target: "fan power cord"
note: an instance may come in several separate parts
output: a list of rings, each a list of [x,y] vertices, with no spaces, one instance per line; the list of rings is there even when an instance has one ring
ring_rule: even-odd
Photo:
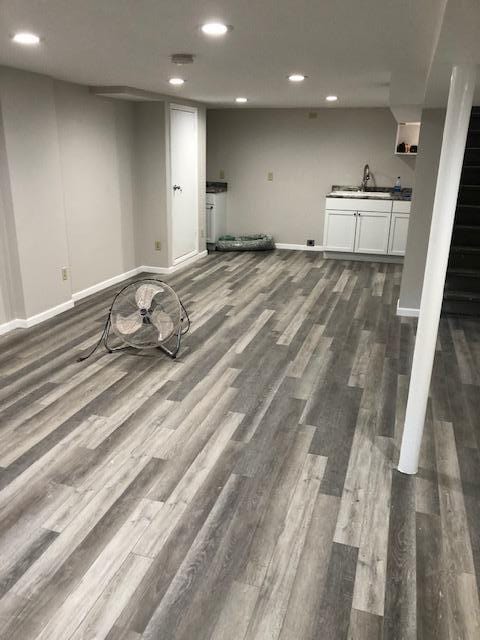
[[[77,362],[82,362],[86,360],[92,356],[97,350],[105,339],[108,334],[110,328],[111,318],[111,310],[110,310],[107,317],[103,330],[100,337],[98,341],[91,351],[86,355],[77,358]],[[108,348],[106,349],[110,352]]]
[[[191,323],[188,313],[183,303],[179,297],[179,301],[182,309],[185,315],[185,318],[183,318],[182,319],[182,323],[186,317],[187,324],[185,325],[187,326],[182,329],[181,330],[181,334],[182,336],[187,334],[190,329]]]

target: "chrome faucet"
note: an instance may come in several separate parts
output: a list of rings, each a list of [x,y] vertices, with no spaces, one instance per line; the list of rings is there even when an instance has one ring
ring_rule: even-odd
[[[363,172],[363,176],[361,184],[361,190],[364,191],[366,190],[368,181],[370,180],[370,172],[369,165],[365,164]]]

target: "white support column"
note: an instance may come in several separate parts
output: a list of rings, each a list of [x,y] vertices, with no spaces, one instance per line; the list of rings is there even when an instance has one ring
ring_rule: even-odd
[[[409,475],[417,473],[419,456],[425,419],[440,316],[457,199],[476,77],[476,67],[472,65],[453,66],[433,209],[417,332],[402,442],[398,470]]]

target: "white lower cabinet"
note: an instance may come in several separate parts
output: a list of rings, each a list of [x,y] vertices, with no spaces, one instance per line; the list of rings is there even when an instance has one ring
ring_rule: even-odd
[[[326,217],[325,231],[329,249],[333,251],[338,251],[353,252],[355,243],[356,222],[356,212],[337,210],[326,210]]]
[[[357,218],[355,242],[355,252],[362,253],[370,253],[387,254],[389,237],[390,222],[391,214],[382,212],[363,212],[357,212]]]
[[[410,202],[400,201],[357,201],[327,198],[327,206],[325,216],[324,239],[324,249],[328,251],[369,254],[395,255],[404,256],[408,231]]]
[[[389,247],[388,254],[403,256],[405,253],[408,233],[409,217],[409,213],[392,213],[390,229]]]

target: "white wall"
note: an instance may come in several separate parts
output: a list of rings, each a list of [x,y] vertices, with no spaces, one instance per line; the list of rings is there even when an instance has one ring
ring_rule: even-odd
[[[168,101],[138,104],[101,98],[90,93],[87,87],[54,80],[46,76],[4,67],[0,67],[0,313],[0,325],[16,318],[29,318],[59,305],[72,304],[72,295],[140,266],[170,267],[168,221],[168,133],[169,121],[166,117]],[[205,108],[199,107],[199,190],[201,250],[205,247],[204,233],[206,160],[205,155]],[[69,280],[62,280],[62,267],[68,267]],[[161,241],[162,251],[155,251],[156,239]]]
[[[445,109],[427,109],[423,111],[416,171],[416,186],[413,197],[406,251],[403,269],[399,303],[399,307],[410,309],[419,309],[420,304],[433,207],[445,116]]]
[[[361,182],[364,163],[368,163],[378,186],[393,186],[397,176],[401,176],[403,186],[413,186],[415,159],[395,156],[396,123],[389,109],[323,109],[315,111],[316,118],[309,118],[310,111],[303,109],[226,109],[207,111],[207,175],[209,180],[218,180],[222,169],[228,184],[228,229],[230,233],[271,232],[277,241],[283,243],[303,244],[310,238],[321,244],[323,239],[324,199],[332,184],[357,185]],[[267,181],[267,174],[270,170],[275,176],[272,182]]]
[[[56,111],[60,144],[60,153],[72,288],[75,293],[135,267],[133,230],[132,163],[133,115],[131,103],[105,100],[91,95],[86,87],[62,82],[55,82]]]
[[[144,265],[164,267],[168,266],[167,206],[166,131],[165,106],[164,102],[152,102],[135,104],[135,203],[136,207],[135,226],[135,243],[136,259],[139,266]],[[157,251],[154,244],[157,239],[161,244],[161,250]]]
[[[23,289],[21,281],[17,242],[10,185],[2,118],[0,109],[0,325],[14,319],[25,315],[25,308],[23,296]]]
[[[68,256],[59,148],[53,86],[53,81],[46,77],[0,67],[0,101],[14,215],[26,316],[32,316],[44,310],[70,300],[71,295],[70,282],[61,279],[61,267],[68,264]]]

